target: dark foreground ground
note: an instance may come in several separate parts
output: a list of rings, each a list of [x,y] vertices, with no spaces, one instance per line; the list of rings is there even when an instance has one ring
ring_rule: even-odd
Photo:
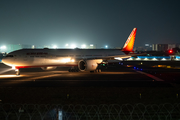
[[[128,63],[124,63],[124,65],[120,65],[116,64],[107,66],[102,68],[102,73],[75,73],[61,72],[60,70],[50,71],[43,71],[39,69],[27,69],[21,70],[22,77],[16,78],[18,77],[0,77],[0,103],[15,103],[26,104],[24,103],[33,104],[89,104],[93,105],[106,104],[127,104],[125,103],[134,104],[141,103],[145,104],[149,104],[178,103],[180,102],[180,69],[153,68],[137,64],[133,64],[133,67],[126,67]],[[160,78],[165,81],[158,81],[143,74],[135,72],[139,70],[132,68],[137,67],[144,72]],[[12,71],[10,72],[3,73],[0,75],[10,75],[14,74]],[[7,67],[1,64],[2,69]],[[47,75],[51,76],[45,77]]]

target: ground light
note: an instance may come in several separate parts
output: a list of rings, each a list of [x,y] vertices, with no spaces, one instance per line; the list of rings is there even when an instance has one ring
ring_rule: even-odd
[[[143,59],[146,60],[148,60],[148,58]]]
[[[63,115],[62,110],[58,110],[58,120],[63,120]]]
[[[130,59],[126,59],[129,60],[134,60],[132,58],[128,58]]]
[[[7,68],[9,69],[6,69],[0,72],[0,74],[3,74],[4,73],[12,70],[12,68]]]
[[[19,76],[15,75],[0,75],[0,78],[7,78],[18,77],[22,77],[22,74],[21,76],[17,75]]]
[[[158,60],[155,58],[151,59],[154,60]]]
[[[164,57],[162,60],[166,60]]]
[[[14,75],[1,75],[2,74],[8,72],[12,70],[12,68],[7,68],[9,69],[6,69],[0,72],[0,77],[1,78],[9,78],[14,77],[18,77],[20,76]]]
[[[142,60],[140,58],[136,58],[136,60]]]

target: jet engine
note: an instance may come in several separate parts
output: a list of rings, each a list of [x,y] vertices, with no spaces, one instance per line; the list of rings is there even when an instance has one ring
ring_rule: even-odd
[[[53,67],[49,66],[51,67],[41,67],[42,70],[53,70],[57,68],[58,67]]]
[[[80,71],[92,71],[96,70],[96,69],[98,65],[98,64],[102,62],[102,59],[98,59],[94,60],[80,60],[78,63],[78,67]]]

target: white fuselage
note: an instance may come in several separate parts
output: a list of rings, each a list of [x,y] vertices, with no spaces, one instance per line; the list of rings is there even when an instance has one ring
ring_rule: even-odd
[[[34,67],[53,66],[72,66],[77,65],[79,60],[99,60],[98,62],[102,63],[102,60],[110,59],[116,57],[128,57],[127,55],[120,50],[116,49],[22,49],[10,53],[4,58],[3,58],[2,62],[10,66],[30,67]]]

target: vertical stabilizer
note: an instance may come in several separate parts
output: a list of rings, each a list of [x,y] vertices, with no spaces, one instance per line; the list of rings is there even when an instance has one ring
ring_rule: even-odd
[[[122,51],[126,51],[129,52],[133,51],[133,48],[135,40],[137,28],[134,28],[128,38],[126,42],[123,47]]]

